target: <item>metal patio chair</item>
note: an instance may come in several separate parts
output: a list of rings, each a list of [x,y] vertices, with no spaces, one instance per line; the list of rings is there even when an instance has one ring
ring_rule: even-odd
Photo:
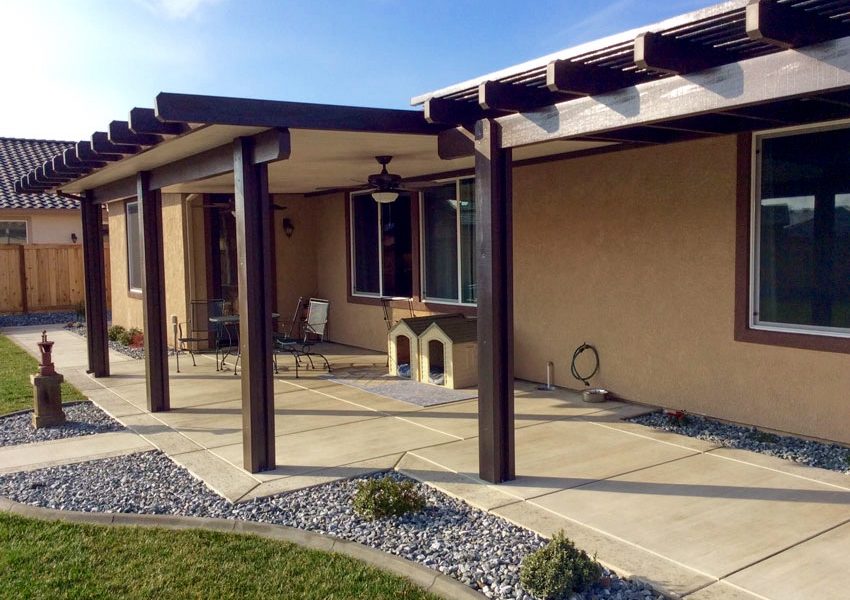
[[[329,301],[311,297],[307,303],[307,316],[302,318],[304,299],[300,297],[294,314],[287,331],[282,334],[274,334],[274,365],[275,373],[278,373],[277,355],[284,352],[293,356],[296,369],[296,378],[299,378],[299,369],[302,365],[301,360],[306,359],[309,363],[311,369],[316,369],[312,357],[320,357],[329,373],[331,369],[328,359],[321,353],[315,352],[311,349],[315,344],[324,341],[328,321]],[[300,325],[301,332],[296,331]]]
[[[179,360],[179,353],[188,352],[192,358],[193,366],[197,366],[194,353],[199,349],[191,347],[194,345],[211,343],[211,331],[213,334],[212,338],[218,356],[218,336],[216,326],[209,321],[210,317],[222,316],[224,299],[213,299],[209,300],[190,300],[188,321],[177,323],[177,333],[175,341],[175,355],[177,363],[177,372],[180,373]]]

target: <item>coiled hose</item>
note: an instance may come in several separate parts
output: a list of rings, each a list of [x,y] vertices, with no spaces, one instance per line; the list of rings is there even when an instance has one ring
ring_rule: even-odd
[[[589,380],[598,373],[600,366],[599,356],[595,347],[586,343],[582,343],[575,351],[572,358],[571,369],[571,373],[574,378],[583,382],[585,386],[590,386]],[[576,363],[580,355],[588,350],[591,351],[595,359],[595,365],[591,373],[586,376],[582,376],[578,371]]]

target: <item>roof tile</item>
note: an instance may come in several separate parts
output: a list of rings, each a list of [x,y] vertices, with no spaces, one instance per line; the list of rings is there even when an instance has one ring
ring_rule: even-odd
[[[17,194],[14,189],[14,183],[27,173],[74,144],[68,141],[43,140],[0,137],[0,209],[20,209],[24,210],[41,209],[79,209],[78,201],[51,194]]]

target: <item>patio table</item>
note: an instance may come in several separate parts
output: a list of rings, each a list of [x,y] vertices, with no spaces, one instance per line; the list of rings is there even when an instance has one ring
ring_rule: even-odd
[[[220,326],[226,329],[239,325],[240,317],[238,314],[233,314],[229,315],[222,315],[209,317],[209,322],[214,325]],[[234,366],[234,375],[236,375],[236,366],[241,355],[241,345],[237,345],[236,355],[236,360]],[[224,365],[226,357],[228,357],[231,353],[232,345],[229,345],[222,357],[221,364]],[[279,318],[279,313],[273,312],[271,315],[273,320]]]

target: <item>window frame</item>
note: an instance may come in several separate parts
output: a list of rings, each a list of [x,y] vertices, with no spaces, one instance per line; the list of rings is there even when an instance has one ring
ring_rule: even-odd
[[[0,223],[23,223],[25,231],[25,239],[23,244],[3,243],[4,247],[6,245],[10,246],[15,245],[17,246],[22,245],[28,245],[30,242],[30,225],[28,219],[24,218],[6,218],[4,219],[0,219]]]
[[[125,232],[126,260],[127,270],[127,284],[128,296],[136,298],[141,298],[143,294],[143,273],[144,269],[140,255],[138,260],[139,266],[139,287],[133,287],[131,279],[131,265],[132,261],[131,254],[131,246],[129,237],[130,225],[130,218],[129,214],[131,205],[136,205],[136,217],[139,230],[137,234],[138,244],[137,251],[141,254],[142,250],[141,245],[141,217],[139,211],[139,203],[138,199],[131,199],[124,202]]]
[[[736,341],[811,350],[850,354],[850,330],[818,326],[804,326],[789,324],[762,323],[757,320],[760,260],[758,242],[760,235],[760,214],[756,204],[760,202],[761,182],[761,164],[760,157],[761,141],[765,139],[788,136],[799,132],[814,133],[850,127],[850,120],[845,119],[814,124],[794,126],[739,134],[737,141],[737,199],[736,222],[735,293],[735,316],[734,337]]]
[[[404,192],[410,196],[411,246],[413,269],[411,275],[411,297],[384,296],[384,287],[383,265],[384,255],[381,237],[382,225],[382,205],[378,202],[377,219],[378,233],[377,237],[378,253],[378,293],[356,291],[356,267],[354,203],[355,198],[363,196],[370,196],[374,190],[360,192],[351,192],[346,195],[347,246],[348,266],[348,293],[349,299],[380,301],[385,300],[411,300],[419,297],[419,291],[416,285],[418,275],[416,266],[419,260],[417,253],[418,247],[418,222],[413,216],[418,213],[420,201],[419,192]]]
[[[419,236],[420,278],[419,285],[421,300],[425,304],[459,307],[470,309],[477,309],[477,301],[473,303],[463,301],[462,289],[463,285],[463,255],[461,249],[461,233],[462,227],[460,201],[455,209],[457,264],[457,300],[438,298],[431,298],[426,296],[426,245],[424,226],[425,228],[425,208],[424,195],[420,192],[419,211]],[[461,181],[475,181],[475,176],[462,176],[446,179],[436,180],[436,183],[443,184],[454,183],[455,187],[456,197],[460,199],[460,189]]]

